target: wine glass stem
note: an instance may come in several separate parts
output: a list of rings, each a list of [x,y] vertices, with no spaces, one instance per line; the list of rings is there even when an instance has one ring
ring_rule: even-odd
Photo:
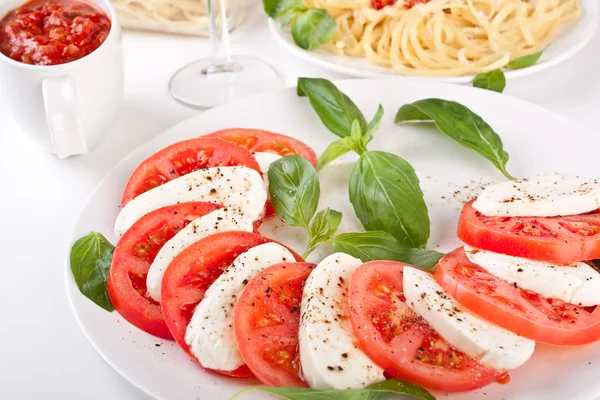
[[[226,69],[231,63],[231,58],[229,40],[228,22],[225,4],[225,0],[208,0],[209,18],[209,31],[212,53],[212,67],[216,69]],[[220,20],[220,28],[217,23],[217,16]]]

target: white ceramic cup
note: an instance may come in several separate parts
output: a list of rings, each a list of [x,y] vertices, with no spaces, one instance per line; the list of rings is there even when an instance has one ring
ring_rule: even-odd
[[[25,64],[11,59],[0,52],[0,89],[5,97],[10,117],[14,119],[21,129],[46,151],[55,153],[60,159],[79,154],[85,154],[102,140],[118,114],[123,94],[123,72],[121,34],[115,11],[109,0],[87,0],[96,5],[106,13],[111,20],[112,26],[108,37],[100,47],[85,57],[69,63],[50,66],[41,66]],[[22,5],[26,0],[0,0],[0,20],[10,11]]]

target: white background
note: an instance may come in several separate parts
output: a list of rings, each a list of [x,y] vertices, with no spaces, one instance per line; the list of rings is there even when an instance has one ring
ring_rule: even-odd
[[[114,372],[92,349],[77,326],[66,298],[64,279],[64,265],[69,233],[85,200],[99,180],[123,157],[138,146],[174,124],[195,114],[171,99],[167,91],[167,81],[178,68],[198,58],[208,56],[208,41],[204,39],[126,32],[124,38],[126,86],[121,115],[103,143],[89,155],[61,161],[51,155],[40,152],[12,122],[3,105],[10,100],[10,94],[0,91],[0,226],[0,399],[88,399],[111,400],[148,398]],[[600,33],[579,55],[561,65],[535,76],[509,82],[505,95],[521,97],[567,116],[600,133]],[[298,76],[317,76],[336,80],[344,76],[327,72],[289,55],[280,48],[269,35],[265,18],[258,8],[231,36],[234,54],[251,54],[269,62],[282,72],[286,85],[293,85]],[[569,139],[569,132],[564,132],[565,141]]]

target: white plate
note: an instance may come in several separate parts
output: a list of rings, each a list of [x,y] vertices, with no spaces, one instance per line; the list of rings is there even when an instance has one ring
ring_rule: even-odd
[[[430,97],[450,99],[463,103],[482,116],[499,132],[511,157],[507,168],[513,175],[522,176],[551,171],[600,176],[597,150],[600,146],[600,137],[578,124],[537,106],[517,99],[483,90],[453,85],[382,80],[353,80],[339,82],[339,87],[354,99],[369,119],[380,102],[387,112],[370,148],[394,152],[410,161],[419,175],[431,216],[432,232],[429,247],[447,251],[459,245],[455,232],[457,219],[462,202],[477,194],[482,183],[504,179],[491,164],[475,153],[458,145],[430,127],[410,125],[397,127],[393,123],[394,112],[403,104]],[[284,133],[302,139],[319,153],[336,137],[325,129],[305,98],[298,98],[293,87],[281,91],[266,93],[205,112],[179,124],[135,150],[115,167],[99,184],[84,207],[74,229],[70,243],[91,231],[100,231],[114,244],[115,239],[112,229],[123,189],[129,175],[138,164],[158,149],[174,142],[229,127],[255,127]],[[117,314],[105,312],[79,293],[69,272],[68,257],[65,266],[68,294],[75,314],[84,332],[94,347],[108,363],[127,379],[144,391],[159,399],[179,400],[202,399],[210,400],[227,399],[236,391],[256,382],[225,378],[205,372],[187,358],[173,343],[155,338],[135,328]],[[577,400],[592,400],[600,395],[600,343],[575,349],[561,349],[540,345],[532,359],[523,367],[511,373],[512,381],[506,385],[493,384],[479,391],[447,397],[454,399],[554,400],[571,398],[575,392]],[[347,174],[352,162],[345,161],[324,170],[321,175],[323,205],[328,204],[344,213],[343,230],[357,229],[359,225],[347,199]],[[275,237],[296,248],[303,245],[297,230],[275,228]],[[322,257],[329,249],[323,249],[315,257]]]
[[[475,75],[469,75],[453,77],[431,77],[405,76],[393,69],[376,65],[370,62],[365,58],[333,54],[323,49],[308,51],[302,49],[295,44],[289,31],[281,28],[281,24],[269,19],[269,27],[272,34],[279,43],[289,52],[323,68],[350,76],[366,78],[381,78],[388,77],[408,79],[418,81],[461,83],[470,83]],[[556,36],[551,42],[537,64],[531,67],[517,70],[509,70],[505,72],[507,79],[522,77],[541,71],[556,65],[570,58],[582,49],[593,37],[600,22],[598,0],[581,0],[584,11],[581,20],[560,28]]]

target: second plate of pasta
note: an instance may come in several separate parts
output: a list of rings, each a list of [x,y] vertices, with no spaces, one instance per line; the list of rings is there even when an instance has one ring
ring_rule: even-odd
[[[542,56],[536,64],[527,68],[505,70],[506,78],[513,78],[528,75],[558,64],[574,55],[590,41],[597,30],[600,12],[597,0],[540,0],[533,2],[521,0],[304,0],[308,8],[325,8],[336,21],[337,29],[331,40],[316,50],[306,51],[296,45],[288,29],[281,26],[279,21],[269,20],[269,27],[276,40],[289,51],[313,63],[334,71],[357,77],[403,76],[412,78],[461,83],[470,82],[476,74],[504,67],[510,60],[544,50]]]

